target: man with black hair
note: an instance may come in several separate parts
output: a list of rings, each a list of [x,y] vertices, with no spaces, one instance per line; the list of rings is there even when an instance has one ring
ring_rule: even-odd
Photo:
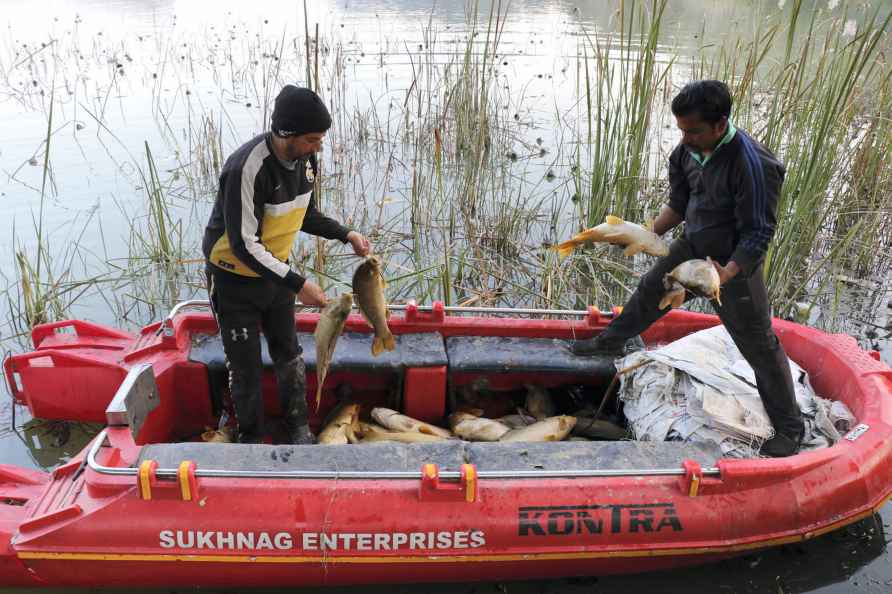
[[[771,152],[742,130],[736,129],[730,119],[732,99],[728,87],[720,81],[705,80],[688,83],[672,101],[672,111],[683,139],[669,157],[669,199],[654,222],[654,231],[661,236],[684,221],[683,237],[672,242],[669,254],[659,260],[644,276],[620,314],[594,339],[576,341],[570,348],[576,355],[623,355],[627,342],[645,330],[669,310],[661,310],[658,303],[666,291],[663,276],[688,259],[712,257],[722,285],[722,304],[713,304],[724,326],[755,373],[758,390],[776,434],[762,445],[761,454],[771,456],[787,456],[797,453],[804,429],[800,410],[797,405],[788,359],[771,326],[770,308],[763,276],[763,261],[776,227],[777,201],[786,170]]]
[[[332,122],[327,108],[315,91],[287,84],[275,99],[270,131],[257,136],[240,147],[226,161],[220,176],[218,194],[203,239],[209,296],[221,333],[229,371],[229,383],[235,406],[239,442],[260,442],[265,434],[261,390],[262,368],[260,330],[266,338],[277,381],[278,397],[291,443],[303,444],[315,441],[307,422],[304,363],[295,328],[295,296],[306,305],[324,305],[327,298],[320,287],[291,270],[288,257],[297,231],[350,243],[355,254],[363,257],[371,251],[367,238],[317,211],[313,188],[318,169],[315,153],[321,150],[323,139]]]

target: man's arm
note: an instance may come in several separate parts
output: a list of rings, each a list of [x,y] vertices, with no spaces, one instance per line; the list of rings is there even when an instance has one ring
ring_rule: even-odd
[[[344,226],[337,221],[323,214],[317,209],[314,195],[311,195],[303,221],[301,230],[306,233],[322,237],[328,239],[335,239],[339,240],[343,243],[347,243],[350,229]]]
[[[724,270],[718,270],[723,283],[739,273],[750,274],[755,266],[762,261],[775,232],[777,204],[784,177],[784,169],[780,164],[763,158],[751,139],[742,136],[741,157],[742,163],[736,172],[738,190],[735,199],[735,214],[739,236],[739,240]]]
[[[654,222],[653,231],[659,235],[663,235],[683,222],[690,195],[690,188],[681,162],[685,155],[685,148],[680,144],[673,151],[669,158],[668,173],[670,187],[668,203],[664,205],[660,213]]]
[[[679,225],[685,219],[668,204],[665,204],[660,213],[653,223],[653,231],[658,235],[662,235]]]

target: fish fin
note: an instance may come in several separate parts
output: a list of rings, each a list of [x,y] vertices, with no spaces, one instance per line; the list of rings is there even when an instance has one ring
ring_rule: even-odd
[[[644,247],[641,243],[634,243],[636,244],[631,244],[627,246],[623,252],[624,256],[630,257],[643,251]]]
[[[683,289],[673,296],[672,303],[672,307],[675,308],[681,307],[683,304],[685,299],[686,293]]]
[[[376,357],[384,350],[383,344],[383,340],[376,336],[373,340],[371,350],[372,355]]]
[[[396,349],[395,340],[394,336],[391,334],[383,339],[383,343],[385,350],[392,351]]]
[[[654,219],[647,219],[644,224],[644,228],[651,232],[653,232],[654,223]]]
[[[567,257],[575,248],[577,244],[572,240],[568,240],[558,245],[553,247],[558,253],[559,259],[563,259]]]
[[[322,382],[320,381],[321,382],[317,385],[316,396],[315,407],[315,411],[318,413],[321,401],[322,386]]]
[[[622,218],[617,217],[613,215],[607,215],[605,220],[608,224],[613,225],[619,225],[625,222]]]
[[[673,297],[671,293],[667,293],[661,299],[658,306],[660,310],[663,310],[672,303]]]
[[[720,297],[720,290],[721,289],[717,290],[715,295],[715,299],[720,306],[722,305]]]

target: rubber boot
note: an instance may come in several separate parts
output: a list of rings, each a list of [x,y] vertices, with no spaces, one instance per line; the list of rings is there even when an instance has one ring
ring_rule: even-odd
[[[305,382],[305,365],[302,358],[298,357],[275,367],[280,404],[284,413],[284,419],[290,442],[294,444],[310,444],[315,443],[315,436],[309,431]]]
[[[790,437],[780,433],[776,433],[773,437],[763,443],[760,449],[760,455],[767,457],[786,457],[794,455],[799,451],[802,436],[801,432],[798,436]]]

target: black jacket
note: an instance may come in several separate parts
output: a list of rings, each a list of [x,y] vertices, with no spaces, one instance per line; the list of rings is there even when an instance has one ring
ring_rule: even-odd
[[[697,257],[709,256],[723,265],[732,259],[740,266],[743,275],[749,275],[763,260],[769,244],[775,232],[778,200],[786,169],[772,153],[742,130],[737,129],[733,138],[716,150],[704,165],[699,164],[688,148],[681,144],[675,148],[669,160],[670,199],[669,206],[685,220],[684,236],[691,244]]]

